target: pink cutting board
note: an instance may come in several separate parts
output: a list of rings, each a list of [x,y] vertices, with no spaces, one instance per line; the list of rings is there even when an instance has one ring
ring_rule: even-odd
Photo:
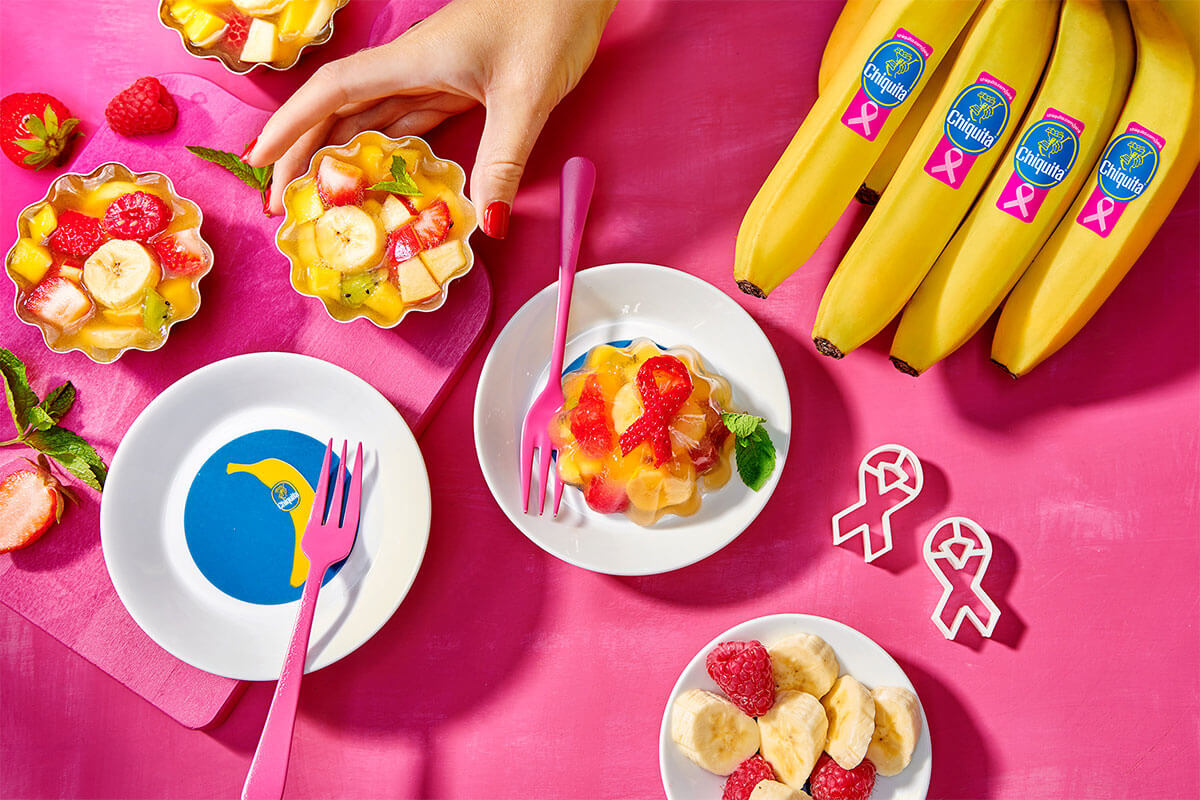
[[[0,311],[0,341],[26,361],[36,391],[44,392],[66,378],[75,382],[80,399],[63,424],[86,436],[108,461],[131,422],[157,394],[184,375],[208,363],[244,352],[279,350],[307,354],[335,363],[364,378],[389,398],[418,436],[486,330],[492,302],[491,286],[483,263],[452,285],[446,304],[435,313],[412,315],[394,330],[380,330],[363,319],[344,325],[329,319],[320,302],[297,294],[289,284],[287,263],[275,248],[273,238],[281,219],[263,216],[257,192],[219,168],[187,153],[184,144],[199,144],[237,152],[261,130],[269,112],[251,107],[208,80],[183,73],[159,77],[179,104],[179,125],[168,134],[127,139],[102,126],[90,135],[70,170],[85,173],[105,161],[120,161],[135,170],[167,173],[179,193],[199,203],[205,215],[202,231],[217,255],[214,270],[201,282],[202,304],[197,316],[176,326],[163,349],[154,353],[130,352],[112,365],[95,365],[79,353],[55,354],[46,349],[37,330],[19,323],[11,313]],[[88,490],[81,507],[68,509],[62,523],[30,548],[0,556],[0,600],[187,727],[198,728],[216,724],[239,698],[244,683],[206,673],[175,659],[146,636],[128,614],[111,585],[99,545],[99,496]],[[0,451],[0,464],[20,454],[15,450]]]

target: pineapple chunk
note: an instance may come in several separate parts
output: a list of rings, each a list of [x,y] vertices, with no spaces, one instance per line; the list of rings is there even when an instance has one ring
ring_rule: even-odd
[[[385,230],[389,233],[394,230],[409,222],[414,218],[402,201],[395,196],[389,194],[382,206],[380,218]]]
[[[340,272],[326,265],[323,261],[319,259],[309,264],[307,278],[310,290],[320,296],[339,301],[341,297],[341,282],[342,276]]]
[[[56,274],[60,276],[74,281],[81,284],[83,280],[83,270],[78,267],[68,266],[64,264],[59,266]]]
[[[194,12],[198,10],[197,6],[187,0],[177,0],[171,4],[169,8],[169,13],[171,17],[181,24],[186,22]]]
[[[365,167],[365,171],[369,177],[371,183],[375,183],[392,180],[390,168],[392,162],[391,155],[384,152],[382,148],[376,145],[364,145],[361,150],[360,155]]]
[[[264,63],[273,61],[275,57],[277,31],[275,25],[260,18],[255,18],[251,23],[247,34],[247,38],[239,58],[244,62],[257,63]]]
[[[395,285],[388,281],[383,281],[367,297],[364,304],[386,318],[395,319],[399,317],[404,310],[405,304],[400,291]]]
[[[314,220],[322,214],[324,210],[317,191],[315,181],[310,181],[301,185],[291,193],[288,199],[289,210],[295,217],[297,223],[303,223]]]
[[[421,151],[414,149],[404,148],[400,148],[394,151],[392,155],[401,157],[405,163],[406,171],[411,175],[415,175],[418,169],[422,156]]]
[[[304,17],[304,23],[299,32],[304,39],[312,39],[316,37],[324,30],[337,6],[337,0],[294,0],[290,5],[300,7],[303,11],[307,12],[307,16],[300,12],[296,12]]]
[[[193,7],[186,20],[181,21],[184,33],[188,40],[198,47],[209,47],[217,41],[225,30],[226,24],[222,18],[210,12],[198,7]]]
[[[142,327],[139,319],[137,327],[94,321],[82,328],[76,335],[77,342],[85,347],[97,350],[118,350],[148,341],[150,334]]]
[[[440,287],[432,277],[419,258],[414,258],[397,266],[397,277],[403,302],[407,305],[414,305],[422,303],[437,295],[440,291]]]
[[[52,205],[46,204],[29,220],[29,228],[30,238],[35,242],[44,242],[57,227],[57,215]]]
[[[429,250],[421,252],[419,256],[430,273],[439,284],[443,284],[468,263],[461,241],[452,240]]]
[[[51,266],[52,258],[48,249],[40,244],[35,244],[31,239],[19,238],[9,261],[9,268],[31,284],[35,284],[41,281]]]
[[[119,326],[134,327],[139,327],[143,326],[143,316],[141,306],[136,306],[124,309],[104,309],[102,313],[105,319]]]
[[[316,241],[315,224],[310,221],[296,227],[296,246],[299,259],[303,262],[311,264],[321,260]]]
[[[149,188],[125,181],[110,181],[103,184],[89,194],[85,195],[80,208],[81,213],[102,218],[110,203],[118,197],[131,192],[144,191],[155,193]]]
[[[361,208],[369,215],[378,219],[381,215],[382,211],[382,206],[377,200],[371,199],[367,199],[362,204]]]

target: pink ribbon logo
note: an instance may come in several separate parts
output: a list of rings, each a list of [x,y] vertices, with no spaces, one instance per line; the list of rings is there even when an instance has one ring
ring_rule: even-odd
[[[875,102],[868,100],[863,102],[859,109],[860,116],[847,119],[845,123],[849,126],[856,125],[860,125],[863,131],[863,135],[868,138],[872,138],[872,133],[870,125],[879,115],[879,107]]]
[[[936,173],[944,173],[946,177],[945,182],[952,186],[957,185],[957,178],[955,170],[962,166],[964,162],[964,153],[956,147],[950,147],[943,155],[943,162],[941,165],[932,167],[930,173],[936,176]]]
[[[1081,222],[1085,224],[1093,222],[1100,233],[1105,233],[1107,230],[1107,218],[1112,215],[1116,209],[1116,204],[1114,200],[1106,195],[1099,198],[1095,205],[1096,210],[1094,214],[1082,218]]]
[[[992,556],[992,545],[986,531],[974,521],[964,517],[951,517],[940,522],[931,530],[924,543],[924,558],[927,565],[942,586],[943,591],[931,618],[947,640],[955,638],[964,619],[969,620],[983,638],[991,636],[1002,612],[980,586]],[[982,608],[984,620],[975,607]]]
[[[1036,197],[1036,193],[1033,187],[1026,182],[1022,182],[1016,187],[1014,199],[1007,202],[1002,205],[1002,209],[1006,210],[1015,208],[1019,209],[1021,219],[1028,220],[1030,217],[1030,211],[1027,204]]]

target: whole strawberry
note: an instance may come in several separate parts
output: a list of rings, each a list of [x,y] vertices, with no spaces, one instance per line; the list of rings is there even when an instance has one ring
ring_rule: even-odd
[[[809,778],[811,794],[814,800],[865,800],[871,793],[875,784],[876,770],[871,761],[865,759],[852,770],[846,770],[839,766],[829,755],[822,753]]]
[[[61,101],[46,93],[21,93],[9,95],[0,100],[0,148],[8,159],[19,166],[37,170],[62,163],[68,153],[71,140],[78,132],[79,119],[75,118]]]
[[[748,800],[755,787],[763,780],[775,780],[776,776],[770,764],[760,755],[755,755],[742,762],[726,780],[721,800]]]
[[[174,99],[156,78],[148,76],[139,79],[109,102],[105,111],[106,120],[114,131],[125,136],[159,133],[171,130],[176,124],[178,110]]]
[[[764,646],[758,641],[734,641],[718,644],[706,657],[706,667],[710,676],[740,710],[751,716],[760,716],[770,709],[774,701],[775,690],[769,654]]]

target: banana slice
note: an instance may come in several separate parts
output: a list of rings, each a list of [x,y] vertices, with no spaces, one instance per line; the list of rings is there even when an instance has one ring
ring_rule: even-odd
[[[278,12],[287,4],[288,0],[233,0],[233,4],[240,12],[253,17],[264,17]]]
[[[771,780],[763,780],[756,785],[749,796],[749,800],[812,800],[811,796],[803,790],[794,789],[782,783]]]
[[[615,432],[619,435],[625,432],[643,413],[643,406],[637,391],[636,383],[632,380],[621,387],[614,397],[612,411]]]
[[[850,675],[843,675],[836,681],[831,689],[821,700],[829,722],[829,727],[825,750],[842,769],[851,770],[863,760],[875,729],[875,703],[869,690]]]
[[[315,222],[315,232],[317,249],[321,257],[332,267],[343,273],[361,272],[378,263],[382,252],[384,240],[378,225],[372,217],[356,206],[335,206],[325,211]]]
[[[802,790],[823,749],[828,731],[828,724],[824,709],[815,697],[805,692],[786,690],[778,693],[774,705],[767,713],[758,719],[762,755],[771,764],[781,781],[793,789]]]
[[[921,732],[921,714],[917,698],[909,689],[895,687],[878,687],[871,692],[875,707],[875,731],[866,752],[866,757],[874,764],[879,775],[892,776],[898,774],[908,766]]]
[[[754,720],[742,712],[723,696],[705,690],[691,689],[680,694],[672,707],[671,728],[672,737],[686,756],[700,767],[718,775],[730,775],[742,761],[757,753],[760,744],[759,729]]]
[[[818,698],[822,697],[830,690],[838,676],[840,669],[835,653],[829,644],[816,635],[801,633],[783,639],[767,648],[771,659],[773,675],[778,690],[793,690],[806,692]]]
[[[115,239],[102,244],[85,262],[83,268],[83,278],[85,286],[96,301],[107,308],[125,308],[141,300],[147,288],[158,283],[161,272],[155,259],[140,243],[126,240]]]

